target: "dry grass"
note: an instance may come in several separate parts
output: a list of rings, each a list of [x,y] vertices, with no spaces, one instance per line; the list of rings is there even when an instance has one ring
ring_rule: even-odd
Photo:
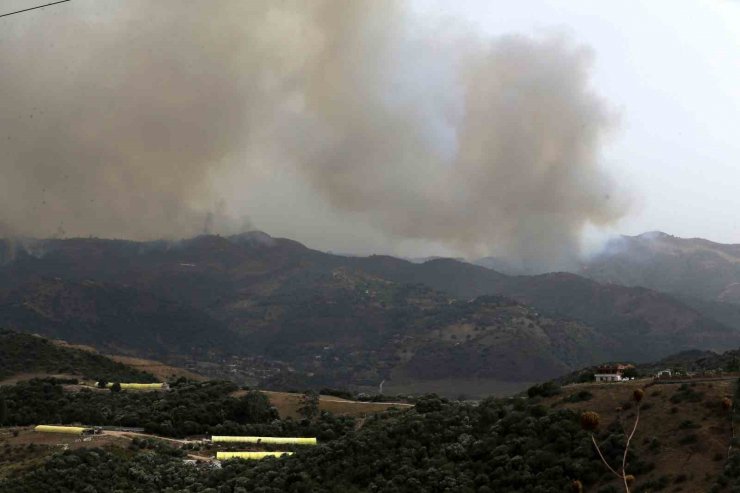
[[[59,339],[52,339],[51,342],[56,345],[61,347],[80,350],[92,353],[99,353],[94,347],[86,345],[80,344],[71,344],[66,341]]]
[[[664,491],[698,492],[707,491],[724,466],[731,434],[728,412],[721,409],[722,398],[733,395],[734,380],[690,384],[688,390],[695,393],[694,401],[671,402],[671,397],[680,393],[681,384],[651,385],[651,381],[640,381],[606,384],[581,384],[564,387],[563,394],[546,399],[544,404],[558,408],[569,408],[578,412],[595,411],[601,416],[601,429],[605,428],[621,416],[626,428],[633,424],[635,407],[633,402],[628,410],[617,411],[630,401],[634,389],[641,388],[645,389],[639,426],[633,442],[633,448],[641,460],[654,464],[654,469],[648,473],[636,474],[636,490],[649,481],[657,481],[663,477],[669,483]],[[563,402],[563,399],[584,390],[594,395],[590,400],[574,403]]]
[[[0,477],[6,476],[41,465],[50,455],[67,449],[74,450],[74,449],[99,447],[104,448],[117,447],[126,448],[131,440],[122,437],[102,435],[96,436],[89,441],[82,441],[79,436],[56,433],[44,433],[36,432],[29,428],[0,428]],[[14,436],[14,431],[18,433]]]
[[[61,433],[47,433],[34,431],[32,427],[18,429],[18,436],[13,436],[11,429],[4,429],[0,436],[0,443],[8,443],[12,446],[34,444],[40,446],[58,446],[60,450],[64,445],[71,449],[90,447],[101,447],[105,445],[127,445],[130,440],[122,439],[121,437],[109,435],[94,435],[90,441],[82,441],[80,436]]]
[[[162,381],[166,381],[170,379],[176,379],[182,377],[192,380],[199,381],[206,381],[205,377],[184,369],[167,365],[158,361],[119,355],[106,355],[112,360],[126,365],[142,371],[150,373]]]
[[[323,411],[327,411],[337,415],[341,415],[362,418],[369,414],[381,412],[393,407],[401,409],[407,409],[413,407],[411,404],[404,403],[382,402],[367,402],[353,401],[332,396],[325,395],[321,395],[319,402],[319,409]],[[293,418],[299,418],[298,410],[301,406],[302,394],[282,392],[261,391],[269,397],[271,403],[278,411],[282,418],[292,417]],[[244,395],[249,391],[238,391],[231,394],[236,397]]]

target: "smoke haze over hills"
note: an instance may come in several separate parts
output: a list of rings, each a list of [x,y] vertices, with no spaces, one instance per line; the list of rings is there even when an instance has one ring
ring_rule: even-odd
[[[136,239],[189,236],[203,231],[231,233],[254,225],[272,232],[295,231],[298,239],[322,239],[314,246],[363,252],[370,238],[388,244],[409,241],[440,245],[465,256],[501,255],[544,268],[567,268],[575,258],[584,226],[608,226],[623,215],[628,204],[599,160],[600,146],[614,119],[589,84],[590,51],[564,38],[512,36],[480,40],[455,25],[431,25],[402,2],[237,2],[129,1],[121,3],[80,0],[31,15],[4,19],[0,39],[2,111],[0,118],[3,158],[0,162],[0,226],[4,235],[122,237]]]

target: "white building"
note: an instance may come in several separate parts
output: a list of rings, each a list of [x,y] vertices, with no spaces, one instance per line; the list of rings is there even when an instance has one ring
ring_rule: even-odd
[[[606,366],[598,367],[594,375],[595,381],[600,382],[617,382],[627,380],[624,376],[624,371],[634,367],[631,365],[620,365]]]

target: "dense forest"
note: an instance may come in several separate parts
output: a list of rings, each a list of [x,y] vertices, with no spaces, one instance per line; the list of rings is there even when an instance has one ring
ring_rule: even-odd
[[[0,380],[18,373],[40,372],[58,374],[68,373],[91,379],[105,379],[109,381],[138,382],[156,382],[155,376],[114,361],[104,356],[87,351],[58,345],[47,339],[27,334],[18,333],[10,330],[0,329]]]
[[[239,389],[234,383],[213,381],[194,383],[183,379],[172,383],[169,392],[134,392],[84,388],[76,392],[65,392],[63,382],[52,379],[36,379],[0,388],[0,401],[4,409],[4,416],[0,416],[0,425],[25,426],[39,423],[60,424],[76,423],[130,427],[144,427],[147,432],[173,437],[205,434],[228,435],[315,435],[326,442],[354,428],[354,419],[322,414],[315,420],[280,420],[276,411],[264,394],[255,391],[238,398],[229,395]]]
[[[532,386],[525,395],[468,402],[450,400],[433,395],[415,398],[411,410],[392,409],[356,419],[319,411],[317,394],[307,393],[298,418],[281,418],[264,392],[240,390],[234,383],[221,381],[194,382],[183,378],[170,382],[170,391],[142,392],[86,387],[65,379],[45,377],[0,387],[0,422],[9,437],[15,428],[43,423],[143,427],[146,433],[175,438],[215,435],[316,436],[319,446],[299,449],[290,457],[257,461],[231,460],[216,468],[210,463],[192,464],[186,454],[213,456],[212,446],[188,441],[181,449],[156,438],[134,439],[127,445],[104,444],[67,450],[47,445],[3,445],[0,449],[0,464],[24,464],[4,469],[0,482],[1,492],[176,492],[430,492],[581,492],[615,493],[621,491],[599,457],[589,434],[581,428],[582,412],[559,404],[584,402],[586,409],[595,404],[592,393],[584,390],[570,395],[554,381]],[[28,354],[38,357],[38,369],[106,377],[111,383],[120,379],[146,381],[152,378],[96,354],[56,345],[37,337],[2,332],[9,345],[0,348],[9,374]],[[645,435],[643,446],[627,451],[628,471],[639,478],[632,493],[664,490],[683,476],[655,474],[656,460],[663,449],[655,439]],[[606,460],[612,464],[621,462],[626,438],[621,420],[604,420],[593,435]],[[712,460],[722,460],[725,469],[705,483],[711,492],[733,491],[740,478],[740,454],[734,439],[730,452]],[[667,398],[674,407],[694,401],[707,417],[718,413],[720,403],[708,400],[690,385],[682,384]],[[731,407],[729,416],[736,430],[740,423],[740,410]],[[65,366],[57,358],[71,354],[77,359]],[[343,398],[357,397],[349,392],[325,391]],[[683,418],[680,428],[700,426]]]
[[[583,413],[552,405],[553,400],[572,402],[554,382],[532,387],[526,396],[470,402],[452,401],[432,395],[418,398],[412,410],[393,409],[358,420],[305,410],[301,419],[281,419],[264,394],[254,390],[235,398],[233,383],[173,381],[170,392],[130,392],[99,389],[65,393],[62,383],[47,378],[0,388],[0,404],[6,424],[28,424],[36,422],[74,422],[145,427],[148,432],[176,437],[196,434],[318,436],[320,446],[296,450],[294,456],[257,461],[226,460],[221,467],[185,462],[188,447],[176,449],[155,440],[133,440],[127,449],[111,446],[61,451],[44,460],[50,451],[5,448],[0,454],[40,454],[35,466],[14,470],[0,481],[0,492],[104,492],[113,491],[154,492],[362,492],[539,492],[587,491],[610,493],[621,491],[599,457],[588,433],[582,429]],[[627,456],[628,471],[639,479],[632,493],[660,492],[682,477],[652,477],[658,448],[651,453],[631,448]],[[626,438],[621,421],[604,421],[593,434],[608,463],[621,462]],[[740,456],[734,446],[720,475],[706,484],[709,492],[733,491],[740,478]],[[681,385],[669,401],[679,405],[687,399],[701,401],[701,394],[688,385]],[[592,395],[582,392],[576,396],[587,403]],[[736,427],[740,413],[731,412]]]
[[[362,429],[333,441],[279,460],[266,459],[258,462],[228,461],[221,470],[185,465],[179,457],[145,452],[131,456],[98,449],[60,453],[42,467],[0,484],[0,490],[10,492],[63,491],[133,491],[286,492],[419,491],[442,492],[564,492],[577,480],[589,485],[600,481],[606,472],[594,454],[588,435],[580,429],[577,415],[569,411],[550,412],[532,400],[517,399],[505,400],[489,399],[475,405],[429,397],[419,401],[412,412],[391,411],[368,419]],[[619,455],[619,436],[607,434],[604,438],[606,454]]]

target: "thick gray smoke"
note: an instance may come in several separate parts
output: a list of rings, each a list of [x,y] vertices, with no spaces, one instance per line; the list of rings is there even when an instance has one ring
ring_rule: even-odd
[[[70,3],[0,20],[0,136],[4,145],[0,165],[0,225],[8,234],[46,236],[58,234],[137,238],[180,237],[207,231],[229,232],[244,228],[248,217],[259,227],[327,248],[366,251],[369,236],[391,244],[412,240],[442,246],[465,255],[504,255],[540,267],[565,267],[577,256],[580,235],[587,225],[607,225],[622,216],[624,204],[598,160],[600,144],[610,125],[609,114],[589,86],[589,53],[560,38],[535,39],[514,36],[491,40],[456,35],[452,28],[430,27],[403,3],[387,1],[138,1],[76,0]]]

